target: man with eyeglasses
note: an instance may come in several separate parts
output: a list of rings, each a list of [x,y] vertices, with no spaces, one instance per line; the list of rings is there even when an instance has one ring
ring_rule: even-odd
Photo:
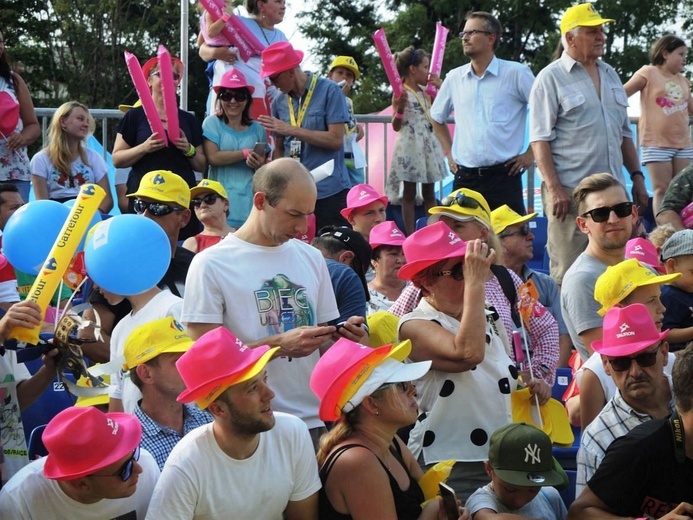
[[[572,342],[561,311],[559,290],[555,282],[546,274],[532,270],[526,263],[533,258],[533,246],[534,236],[528,223],[536,217],[538,213],[532,213],[524,216],[517,213],[506,204],[491,212],[491,219],[494,231],[499,238],[502,246],[502,262],[505,267],[519,276],[522,281],[526,282],[531,279],[535,286],[539,295],[539,301],[553,316],[558,324],[559,338],[559,367],[567,367],[572,348]]]
[[[598,415],[583,432],[577,457],[577,474],[576,495],[580,494],[600,464],[610,444],[616,439],[626,434],[636,426],[652,419],[667,418],[675,409],[670,377],[664,373],[664,367],[667,363],[669,346],[665,338],[668,331],[659,331],[646,305],[637,303],[623,307],[613,307],[605,314],[604,321],[603,339],[592,342],[592,348],[600,354],[605,371],[610,375],[617,389],[614,395]]]
[[[93,407],[73,407],[62,411],[49,422],[41,438],[49,454],[31,463],[13,477],[0,492],[0,519],[37,518],[74,520],[107,519],[144,519],[152,494],[160,473],[154,458],[145,450],[139,447],[142,431],[139,421],[132,415],[117,413],[106,414]]]
[[[637,210],[629,200],[624,187],[611,173],[598,173],[587,177],[578,184],[573,193],[573,203],[579,214],[576,220],[578,229],[587,236],[588,244],[584,252],[579,255],[566,273],[561,291],[561,309],[573,343],[583,361],[587,360],[592,353],[590,346],[592,342],[601,339],[602,331],[602,318],[599,314],[600,304],[594,299],[594,290],[597,278],[610,266],[623,261],[625,254],[625,245],[631,237],[633,226],[637,218]]]
[[[633,185],[632,198],[643,210],[647,208],[648,199],[627,112],[628,100],[620,78],[613,68],[601,60],[605,41],[603,25],[615,20],[602,18],[590,2],[568,8],[561,19],[560,26],[563,54],[538,74],[530,95],[530,141],[542,178],[542,198],[548,220],[548,249],[551,259],[551,276],[561,286],[565,273],[586,245],[586,239],[575,225],[576,209],[572,204],[571,194],[582,179],[591,174],[607,171],[624,186],[623,165],[629,170]]]
[[[464,30],[460,33],[464,53],[471,62],[449,72],[430,110],[433,127],[447,157],[450,169],[455,175],[453,190],[464,187],[482,193],[492,210],[506,203],[520,214],[526,213],[522,195],[522,175],[534,161],[531,147],[523,153],[529,96],[534,77],[528,66],[497,58],[495,52],[499,45],[502,30],[500,22],[490,13],[478,11],[467,15]],[[455,111],[455,125],[454,141],[451,137],[445,120]]]

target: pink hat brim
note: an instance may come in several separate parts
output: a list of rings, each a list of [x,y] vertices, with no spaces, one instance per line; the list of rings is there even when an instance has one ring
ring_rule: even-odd
[[[356,206],[347,207],[340,210],[340,214],[346,219],[348,220],[353,211],[360,209],[373,203],[373,202],[380,201],[387,207],[389,203],[389,200],[387,196],[382,196],[380,197],[374,198]]]
[[[268,78],[272,76],[292,69],[299,65],[303,61],[304,55],[304,51],[293,49],[297,56],[297,60],[287,62],[277,67],[276,65],[274,69],[266,68],[263,63],[262,67],[261,65],[260,78],[263,79]]]
[[[411,280],[416,274],[433,265],[441,261],[453,258],[459,258],[464,259],[466,251],[466,243],[463,242],[464,246],[462,250],[457,250],[449,253],[440,258],[434,259],[423,259],[414,261],[406,264],[399,269],[398,274],[398,278],[405,280]]]
[[[664,340],[669,332],[668,329],[661,332],[656,339],[652,339],[637,341],[615,347],[604,347],[604,340],[597,340],[591,343],[591,346],[593,350],[601,355],[609,357],[621,357],[633,355]]]

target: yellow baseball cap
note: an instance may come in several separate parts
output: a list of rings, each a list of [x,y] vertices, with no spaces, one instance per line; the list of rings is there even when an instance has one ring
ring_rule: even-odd
[[[580,26],[592,27],[615,21],[614,19],[605,19],[601,17],[594,7],[593,3],[585,3],[573,6],[567,9],[562,18],[560,24],[561,34],[564,34]]]
[[[226,191],[224,187],[220,182],[213,180],[207,179],[203,179],[198,185],[190,189],[190,194],[191,198],[195,198],[200,192],[211,191],[215,193],[228,201],[228,196]]]
[[[161,202],[169,202],[176,203],[185,208],[190,207],[190,188],[184,179],[180,176],[171,171],[165,170],[155,170],[144,175],[141,180],[138,189],[135,193],[128,194],[127,197],[146,197]]]
[[[598,312],[599,316],[604,316],[607,311],[619,303],[637,288],[643,286],[668,283],[680,277],[681,273],[659,275],[635,259],[628,259],[607,268],[605,272],[598,277],[595,285],[594,296],[596,301],[602,305]]]
[[[118,105],[118,109],[123,113],[127,113],[130,109],[140,107],[142,104],[140,99],[139,99],[132,105],[122,104]]]
[[[182,353],[188,351],[193,344],[193,340],[187,335],[183,326],[171,316],[149,322],[134,329],[126,340],[124,348],[125,363],[122,368],[129,370],[164,353]]]
[[[448,216],[458,221],[476,220],[488,228],[492,229],[491,220],[491,210],[486,200],[481,193],[467,188],[460,188],[443,199],[440,206],[435,206],[429,210],[430,216],[428,220],[429,225],[439,221],[441,216]]]
[[[537,216],[536,212],[523,216],[513,210],[506,204],[497,208],[491,212],[491,218],[493,229],[496,234],[500,234],[508,227],[517,224],[521,224],[531,220]]]
[[[337,56],[333,61],[330,66],[329,70],[331,71],[337,67],[343,67],[353,72],[355,77],[355,81],[359,79],[360,73],[358,66],[354,58],[349,56]]]
[[[369,329],[369,343],[372,348],[380,347],[384,345],[397,344],[399,317],[387,311],[378,311],[366,317],[366,321]]]

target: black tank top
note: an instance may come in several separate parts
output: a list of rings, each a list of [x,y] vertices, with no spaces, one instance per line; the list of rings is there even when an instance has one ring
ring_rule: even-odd
[[[376,456],[381,465],[388,475],[393,496],[398,520],[416,520],[420,515],[422,510],[420,505],[424,500],[424,496],[419,484],[410,476],[402,458],[399,443],[395,440],[389,449],[397,461],[405,470],[409,478],[409,485],[406,491],[401,490],[396,480],[380,459]],[[323,486],[319,493],[319,519],[324,520],[350,520],[352,516],[335,511],[325,492],[325,485],[333,465],[341,454],[354,447],[369,448],[358,444],[348,444],[337,449],[327,459],[319,472],[321,481]]]

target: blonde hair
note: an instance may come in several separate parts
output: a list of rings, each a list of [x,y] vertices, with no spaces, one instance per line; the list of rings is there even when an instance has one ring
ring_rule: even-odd
[[[648,240],[659,250],[663,245],[677,230],[669,223],[665,223],[654,228],[648,235]]]
[[[48,139],[48,144],[46,148],[47,154],[54,168],[60,173],[61,179],[69,179],[71,176],[71,165],[73,160],[68,142],[68,137],[62,127],[62,121],[71,115],[72,111],[76,108],[81,108],[86,112],[89,120],[89,133],[92,134],[95,129],[95,122],[86,106],[76,101],[71,101],[65,103],[58,108],[52,118],[49,130]],[[91,168],[91,166],[87,161],[86,146],[86,142],[83,140],[78,148],[78,152],[83,163]]]

